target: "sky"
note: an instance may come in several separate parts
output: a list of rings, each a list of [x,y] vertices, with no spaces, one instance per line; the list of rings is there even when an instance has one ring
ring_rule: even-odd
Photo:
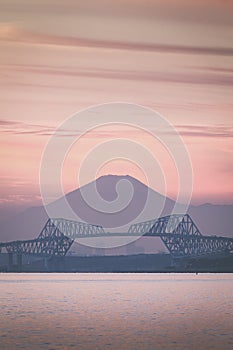
[[[233,131],[233,19],[233,1],[201,0],[194,1],[174,0],[163,1],[155,0],[87,0],[83,1],[61,0],[0,0],[0,111],[1,157],[0,207],[2,212],[37,205],[41,202],[39,183],[40,162],[45,146],[56,128],[66,119],[78,111],[97,104],[119,101],[137,104],[153,109],[165,117],[181,135],[191,157],[194,177],[192,204],[200,204],[206,202],[225,204],[233,203],[233,153],[232,141]],[[82,160],[94,144],[104,142],[116,136],[125,137],[126,130],[110,128],[107,132],[94,132],[81,140],[75,152],[68,157],[64,187],[66,192],[78,187],[77,174]],[[146,182],[143,172],[130,162],[116,159],[102,166],[93,176],[108,174],[128,174]],[[164,156],[163,164],[168,186],[166,194],[173,198],[177,190],[177,182],[171,175],[169,162]],[[152,146],[143,133],[131,130],[131,139],[150,144],[156,157],[157,145]],[[153,189],[158,190],[155,180]]]

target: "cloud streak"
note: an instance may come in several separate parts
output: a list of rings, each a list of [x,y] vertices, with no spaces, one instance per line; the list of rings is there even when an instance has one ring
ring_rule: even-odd
[[[0,131],[4,133],[8,133],[18,135],[23,135],[27,134],[29,135],[50,136],[54,135],[55,131],[57,137],[71,137],[83,135],[81,130],[73,130],[61,129],[57,131],[55,127],[50,126],[33,124],[10,120],[0,120]],[[176,129],[181,136],[197,137],[222,138],[233,138],[233,128],[226,125],[215,125],[211,126],[203,125],[186,125],[175,125]],[[84,135],[84,137],[93,138],[119,138],[119,134],[122,137],[132,137],[144,133],[139,129],[133,129],[124,128],[121,124],[119,131],[116,124],[112,130],[94,130],[89,132]],[[167,133],[167,130],[155,130],[159,134],[157,135]]]
[[[214,138],[233,138],[233,127],[231,127],[224,125],[215,125],[211,126],[203,125],[177,125],[176,127],[181,135],[183,136],[196,137],[202,137],[207,138],[205,137]]]
[[[71,16],[75,14],[77,16],[99,16],[101,19],[107,16],[111,18],[116,16],[130,18],[145,18],[148,20],[154,20],[159,18],[168,19],[175,19],[178,21],[193,21],[201,23],[205,23],[232,24],[232,19],[231,12],[233,5],[232,0],[198,0],[194,1],[176,0],[169,0],[165,1],[157,0],[120,0],[116,1],[102,0],[95,1],[91,0],[80,1],[80,0],[73,1],[57,0],[35,1],[25,0],[1,0],[1,9],[6,12],[25,13],[38,16],[49,16],[53,15]]]
[[[38,66],[14,65],[5,65],[5,69],[16,72],[30,73],[46,75],[52,75],[74,77],[80,77],[104,79],[139,81],[150,81],[155,82],[176,83],[202,85],[212,85],[233,86],[233,75],[227,75],[221,72],[212,72],[212,71],[204,73],[190,72],[182,73],[150,71],[144,71],[111,69],[103,69],[99,68],[97,69],[79,68],[71,70],[68,67],[59,69],[57,68]],[[57,87],[53,85],[45,84],[41,87]],[[23,85],[28,85],[25,81],[20,83]],[[31,82],[29,86],[32,86]],[[72,86],[68,88],[73,88]]]
[[[151,43],[141,42],[125,41],[103,40],[65,36],[38,33],[25,30],[11,24],[6,24],[0,26],[0,40],[25,43],[36,44],[54,45],[80,47],[101,48],[115,50],[139,51],[154,52],[167,53],[182,54],[205,55],[233,56],[233,48],[229,47],[213,47],[195,46],[177,45],[167,44]]]
[[[19,121],[11,120],[7,120],[1,119],[0,122],[0,131],[3,133],[19,135],[29,134],[34,135],[41,135],[39,136],[48,135],[52,135],[54,128],[50,126],[41,125],[37,124],[32,124]]]

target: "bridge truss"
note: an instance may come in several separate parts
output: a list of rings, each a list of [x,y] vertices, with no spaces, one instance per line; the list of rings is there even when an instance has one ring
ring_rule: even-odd
[[[182,215],[172,215],[153,220],[131,225],[127,233],[115,233],[105,232],[102,226],[93,225],[81,222],[77,222],[64,219],[49,219],[39,235],[37,239],[29,240],[8,242],[4,243],[0,243],[0,249],[5,248],[8,253],[43,256],[44,257],[60,256],[65,256],[76,238],[106,237],[119,236],[141,236],[160,237],[170,253],[174,257],[194,257],[208,254],[225,253],[233,253],[233,238],[210,236],[205,236],[201,234],[197,227],[188,214]]]
[[[181,215],[177,214],[177,215],[166,216],[158,219],[132,225],[129,229],[129,232],[134,233],[142,234],[145,236],[159,236],[173,257],[192,257],[210,254],[223,253],[228,253],[233,252],[233,238],[213,236],[203,236],[189,215]]]

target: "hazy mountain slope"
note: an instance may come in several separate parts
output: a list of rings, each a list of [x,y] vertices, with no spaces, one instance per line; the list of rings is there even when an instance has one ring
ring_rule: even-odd
[[[206,235],[219,235],[229,237],[233,237],[233,227],[232,223],[233,211],[233,205],[214,205],[210,203],[197,206],[190,206],[188,211],[191,216],[193,220],[197,225],[201,232]]]

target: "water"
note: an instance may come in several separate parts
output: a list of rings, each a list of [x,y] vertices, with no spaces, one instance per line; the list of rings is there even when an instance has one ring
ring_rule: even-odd
[[[91,274],[58,274],[0,274],[0,349],[127,349],[223,349],[233,349],[233,274]]]

